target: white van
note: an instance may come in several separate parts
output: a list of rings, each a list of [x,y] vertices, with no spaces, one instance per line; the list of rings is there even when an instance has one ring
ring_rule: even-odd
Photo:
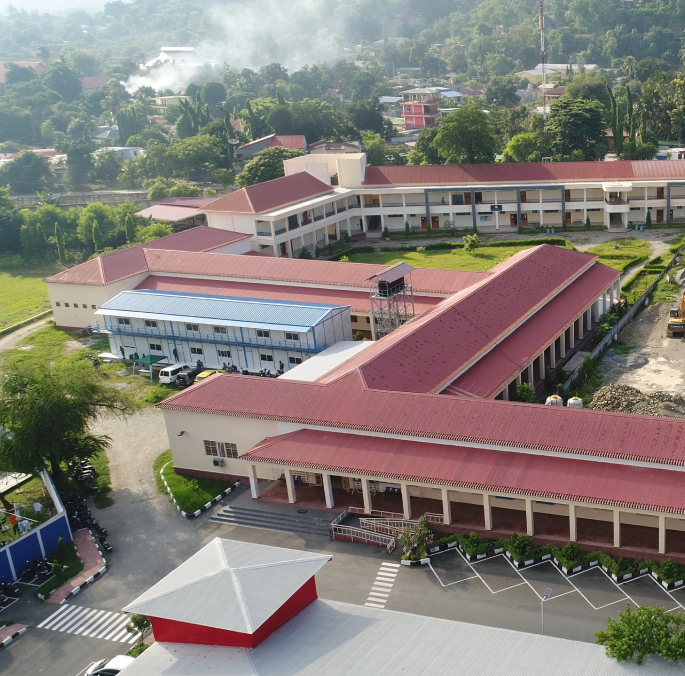
[[[190,370],[191,367],[187,364],[183,363],[177,363],[160,370],[159,375],[159,383],[172,383],[176,382],[179,373]]]

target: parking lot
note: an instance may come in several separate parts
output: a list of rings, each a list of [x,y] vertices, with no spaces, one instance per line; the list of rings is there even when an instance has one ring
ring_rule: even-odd
[[[646,604],[663,607],[670,611],[685,610],[685,589],[667,592],[649,575],[618,584],[600,568],[596,567],[566,577],[549,560],[518,571],[503,554],[470,564],[458,550],[454,549],[433,555],[429,566],[410,570],[398,579],[387,607],[412,612],[539,633],[541,629],[541,607],[545,590],[552,589],[549,599],[544,600],[545,634],[590,641],[594,639],[594,631],[605,628],[607,616],[615,617],[629,604],[631,608]],[[418,606],[411,610],[407,606],[407,600]]]

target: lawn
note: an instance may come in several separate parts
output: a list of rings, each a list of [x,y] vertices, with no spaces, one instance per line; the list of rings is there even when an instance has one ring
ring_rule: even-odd
[[[43,278],[56,272],[58,268],[44,268],[39,270],[17,271],[0,271],[0,330],[49,309],[50,305],[46,285],[42,282]]]
[[[6,493],[5,497],[9,503],[18,505],[21,514],[34,522],[34,527],[46,521],[56,513],[52,500],[49,496],[42,480],[36,476]],[[14,534],[13,527],[9,525],[9,517],[2,526],[9,528],[0,532],[0,540],[11,541],[20,537],[21,533]],[[43,505],[42,511],[37,513],[31,508],[31,503],[38,502]]]
[[[473,271],[482,271],[487,270],[523,250],[531,248],[531,244],[522,241],[520,245],[504,247],[494,247],[481,246],[470,254],[461,248],[449,250],[433,250],[384,252],[354,254],[349,257],[352,262],[391,265],[403,261],[415,267],[428,268],[455,269]]]
[[[587,253],[593,254],[599,256],[599,262],[620,271],[624,271],[629,268],[643,261],[648,259],[652,251],[652,247],[650,243],[640,239],[630,237],[628,238],[616,238],[595,246],[587,250]]]
[[[168,493],[160,476],[160,472],[164,466],[163,474],[176,501],[182,511],[189,514],[193,513],[219,495],[231,485],[227,482],[194,478],[176,474],[174,470],[171,451],[169,450],[158,456],[153,465],[153,470],[157,487],[162,493]]]

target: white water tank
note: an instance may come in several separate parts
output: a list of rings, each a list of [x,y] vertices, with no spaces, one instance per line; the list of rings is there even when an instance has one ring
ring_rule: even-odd
[[[562,398],[558,395],[555,394],[547,397],[545,404],[547,406],[564,406],[564,402]]]
[[[583,407],[583,400],[577,397],[572,397],[568,399],[567,403],[567,407],[582,409]]]

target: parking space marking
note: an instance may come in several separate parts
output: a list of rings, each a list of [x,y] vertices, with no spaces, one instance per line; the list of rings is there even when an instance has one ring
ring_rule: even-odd
[[[587,569],[584,571],[567,576],[567,579],[574,587],[585,601],[595,610],[600,610],[620,602],[623,602],[627,600],[634,602],[602,569],[597,567]],[[572,579],[588,573],[595,570],[598,570],[604,578],[610,581],[624,596],[624,598],[602,605],[598,607],[594,605],[582,591],[577,586]]]
[[[1,612],[9,608],[20,599],[13,597],[5,597],[10,600],[12,602],[6,605],[0,606],[0,612]]]
[[[384,608],[400,568],[400,564],[396,564],[383,561],[373,583],[372,590],[369,594],[366,602],[364,605],[376,608]]]
[[[429,556],[430,560],[428,565],[442,587],[446,587],[480,577],[476,574],[450,582],[444,582],[437,571],[435,569],[433,565],[433,559],[440,556],[458,553],[459,554],[458,550],[453,549],[449,549]],[[471,572],[475,572],[468,561],[464,560]],[[459,558],[463,559],[463,555]]]
[[[676,603],[676,607],[666,611],[671,612],[678,610],[681,610],[685,608],[672,593],[661,585],[650,575],[637,577],[618,584],[622,587],[641,580],[648,579],[662,592],[668,595],[672,601]]]

